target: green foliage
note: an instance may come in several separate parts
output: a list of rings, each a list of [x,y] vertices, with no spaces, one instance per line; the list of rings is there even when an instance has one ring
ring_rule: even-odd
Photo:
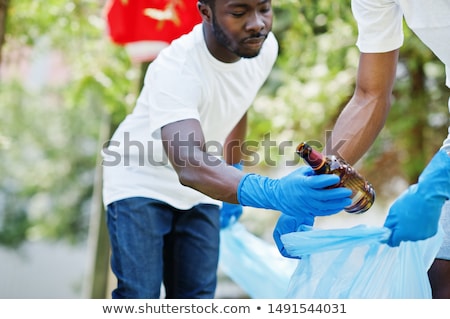
[[[25,238],[65,238],[71,241],[79,240],[86,234],[88,209],[92,191],[92,178],[96,160],[93,154],[97,153],[98,119],[101,113],[100,107],[93,105],[89,110],[71,107],[59,96],[62,92],[43,91],[38,95],[24,91],[16,82],[2,86],[0,92],[2,99],[0,110],[4,116],[1,120],[1,136],[3,142],[1,146],[2,160],[0,167],[1,180],[0,191],[2,217],[0,231],[0,241],[9,245],[17,244]]]
[[[29,0],[11,0],[8,15],[7,24],[7,38],[12,38],[19,39],[22,43],[33,46],[44,34],[49,37],[60,46],[69,49],[77,49],[74,51],[79,53],[84,48],[94,45],[90,40],[98,41],[102,31],[100,27],[103,23],[100,14],[99,1],[85,0],[74,0],[70,1],[64,0],[33,1]]]
[[[119,122],[129,111],[136,94],[133,83],[140,75],[132,67],[128,57],[122,48],[113,45],[105,35],[102,8],[98,1],[66,1],[54,0],[45,2],[31,1],[12,1],[9,12],[4,59],[5,73],[0,90],[0,151],[2,158],[0,165],[0,173],[3,178],[0,183],[0,244],[16,246],[26,239],[44,238],[51,239],[64,239],[74,242],[86,239],[91,204],[96,163],[103,141],[99,141],[101,127]],[[40,70],[36,77],[33,71],[42,67],[50,67],[51,73]],[[61,61],[56,66],[50,60]]]

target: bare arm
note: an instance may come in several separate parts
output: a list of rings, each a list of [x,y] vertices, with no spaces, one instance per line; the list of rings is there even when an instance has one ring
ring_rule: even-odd
[[[161,131],[164,147],[170,161],[179,177],[180,183],[199,191],[215,199],[232,203],[238,203],[236,194],[238,185],[244,174],[239,170],[228,165],[219,159],[205,151],[205,142],[203,132],[200,124],[197,120],[191,119],[187,119],[169,124],[163,127]]]
[[[234,164],[239,163],[242,159],[242,154],[241,149],[245,139],[247,131],[247,114],[245,114],[232,131],[227,138],[224,144],[224,158],[227,164]]]
[[[351,99],[339,116],[333,129],[331,139],[328,140],[325,153],[330,154],[339,155],[351,164],[357,162],[372,145],[384,125],[391,106],[391,95],[395,79],[398,56],[398,50],[394,50],[386,53],[362,53],[360,57],[357,78],[356,89]]]

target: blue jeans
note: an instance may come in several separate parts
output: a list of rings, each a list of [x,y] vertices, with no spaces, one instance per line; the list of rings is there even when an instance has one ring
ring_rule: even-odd
[[[112,252],[111,259],[111,268],[118,280],[117,287],[112,293],[112,298],[155,299],[160,298],[161,284],[164,284],[166,298],[187,299],[214,298],[217,281],[217,269],[218,265],[220,228],[219,221],[219,207],[211,204],[200,204],[188,210],[180,210],[160,201],[147,198],[136,197],[122,200],[112,203],[107,207],[107,222]]]

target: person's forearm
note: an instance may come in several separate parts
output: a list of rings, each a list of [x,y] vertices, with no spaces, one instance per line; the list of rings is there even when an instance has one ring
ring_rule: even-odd
[[[185,186],[192,188],[212,198],[222,201],[232,203],[238,203],[237,196],[237,187],[242,178],[245,174],[237,168],[232,167],[221,161],[211,156],[207,161],[198,162],[200,166],[192,166],[178,167],[178,172],[180,183]],[[204,153],[201,156],[202,159],[208,155]],[[199,158],[201,157],[197,157],[196,162]],[[218,160],[213,163],[214,160]]]
[[[223,157],[226,163],[231,164],[229,165],[235,164],[241,162],[242,158],[242,147],[244,143],[246,137],[247,131],[247,114],[245,114],[234,128],[230,133],[224,143],[223,150]]]
[[[195,189],[213,198],[230,203],[238,203],[236,193],[238,185],[244,174],[239,170],[235,168],[231,168],[218,161],[215,157],[211,156],[199,149],[195,152],[186,155],[193,157],[193,161],[201,162],[200,159],[207,159],[200,167],[185,167],[179,172],[180,182],[184,185]],[[247,122],[247,115],[245,114],[230,133],[224,143],[223,150],[223,158],[228,165],[235,165],[241,162],[242,158],[242,154],[241,149],[246,136]]]
[[[370,147],[373,143],[383,127],[391,105],[391,96],[395,78],[398,55],[398,50],[382,53],[362,53],[360,57],[355,91],[353,96],[339,116],[332,131],[331,137],[326,142],[325,154],[340,156],[352,165],[358,161]]]
[[[215,155],[209,154],[205,149],[205,141],[199,120],[193,119],[180,120],[166,125],[161,128],[161,133],[162,143],[169,160],[175,170],[182,185],[192,188],[212,198],[222,201],[233,203],[237,203],[237,188],[244,174],[242,171],[227,164]]]
[[[380,97],[376,97],[354,96],[339,116],[332,131],[327,143],[325,154],[330,155],[335,155],[345,159],[348,163],[352,165],[358,161],[367,151],[373,143],[385,124],[386,119],[390,106],[390,102],[384,98]]]
[[[194,153],[190,154],[194,159],[193,160],[201,163],[200,159],[206,159],[207,161],[203,163],[201,168],[197,167],[193,168],[188,166],[183,168],[178,168],[181,183],[186,186],[193,188],[213,198],[230,203],[238,203],[236,194],[238,185],[244,174],[238,169],[229,167],[224,163],[220,163],[215,157],[211,156],[197,148],[197,154]],[[241,162],[242,158],[242,154],[241,149],[246,136],[247,122],[247,115],[245,114],[230,133],[224,143],[223,150],[223,158],[228,165],[235,165]]]

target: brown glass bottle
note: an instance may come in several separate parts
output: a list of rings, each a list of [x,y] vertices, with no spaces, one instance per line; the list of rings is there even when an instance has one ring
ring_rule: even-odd
[[[303,142],[297,146],[296,152],[306,163],[312,167],[316,174],[336,174],[341,178],[340,183],[332,187],[338,187],[343,186],[352,190],[352,204],[344,209],[347,213],[362,213],[368,210],[372,206],[375,199],[375,192],[371,184],[364,178],[350,165],[342,159],[335,156],[325,156],[321,153],[315,150],[309,145]]]

